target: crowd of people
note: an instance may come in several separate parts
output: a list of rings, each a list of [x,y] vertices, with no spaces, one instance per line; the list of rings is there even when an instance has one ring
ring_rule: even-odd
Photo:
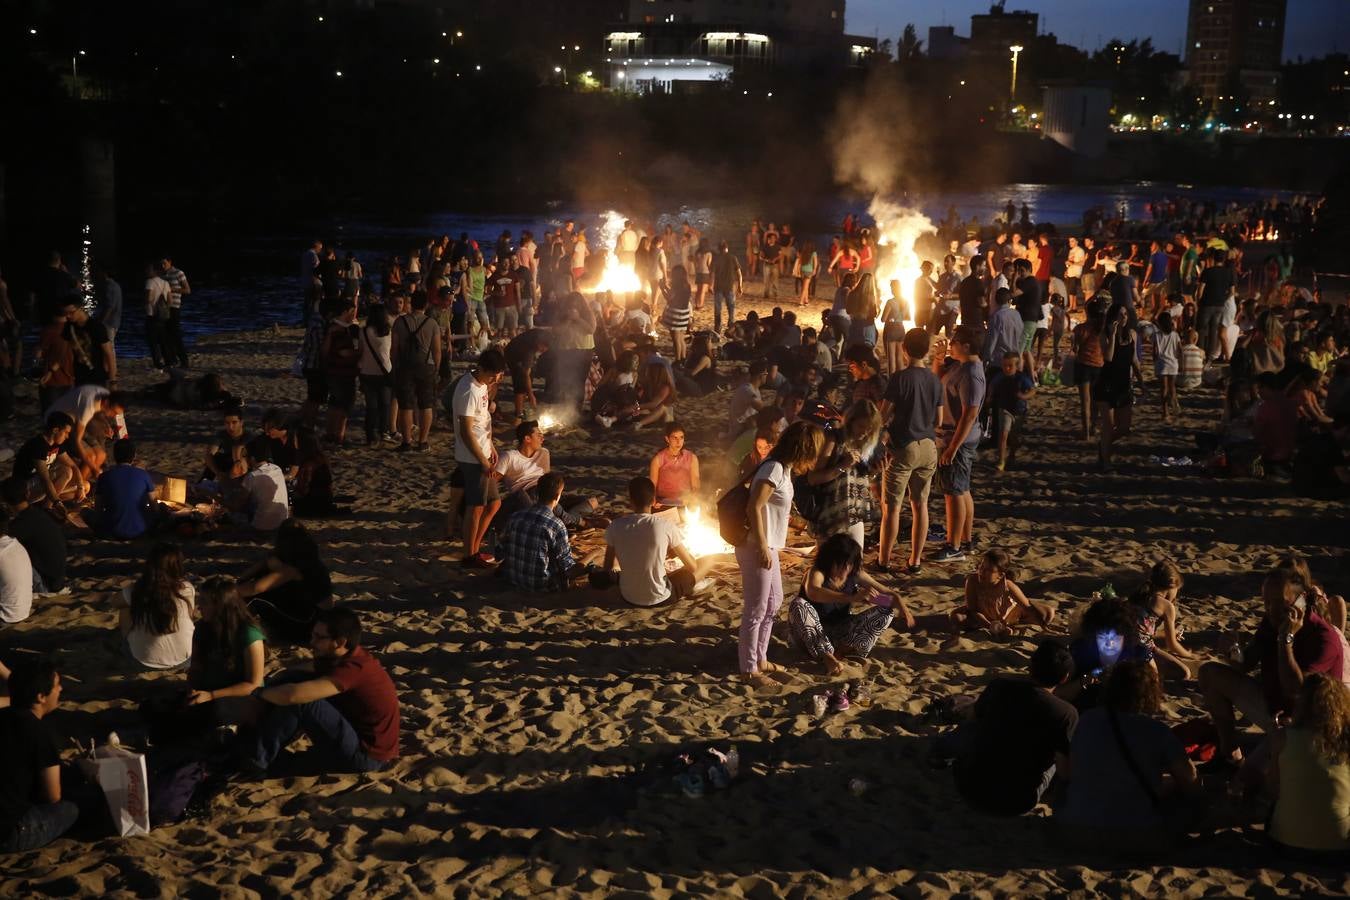
[[[1350,436],[1350,316],[1296,285],[1288,249],[1265,236],[1315,221],[1317,206],[1303,203],[1215,226],[1215,210],[1170,206],[1156,221],[1189,228],[1139,244],[1102,235],[1061,238],[1029,221],[929,244],[915,284],[877,283],[892,250],[856,215],[820,250],[785,225],[752,223],[743,242],[711,241],[687,223],[596,232],[574,222],[481,245],[467,235],[434,239],[384,266],[377,286],[354,257],[317,241],[302,255],[302,341],[293,369],[305,388],[295,417],[268,409],[250,434],[247,409],[214,375],[189,375],[176,315],[189,284],[168,258],[146,274],[152,363],[171,368],[169,383],[138,397],[117,391],[116,323],[54,287],[37,352],[42,414],[4,486],[0,544],[0,623],[22,622],[40,598],[69,589],[66,531],[145,541],[145,571],[112,599],[128,667],[184,673],[183,680],[143,711],[157,742],[196,747],[236,777],[264,776],[303,732],[322,771],[378,772],[400,757],[398,687],[363,641],[361,618],[337,600],[322,550],[298,517],[340,514],[328,455],[348,451],[347,424],[362,396],[365,447],[420,454],[448,438],[454,461],[444,539],[460,543],[462,566],[531,594],[587,589],[639,608],[703,597],[733,564],[743,592],[735,668],[750,686],[762,687],[784,668],[772,638],[784,604],[793,661],[838,677],[894,632],[938,634],[941,650],[1035,634],[1027,677],[998,678],[951,715],[962,724],[935,744],[934,763],[953,766],[959,792],[976,809],[1018,815],[1050,800],[1067,839],[1128,849],[1198,828],[1205,805],[1193,761],[1203,747],[1242,790],[1275,798],[1268,835],[1286,850],[1321,855],[1350,853],[1350,665],[1344,600],[1315,582],[1303,558],[1290,555],[1265,579],[1262,626],[1229,657],[1209,658],[1183,644],[1180,568],[1162,558],[1124,599],[1105,595],[1072,619],[1022,581],[1011,553],[976,519],[978,488],[1037,452],[1030,427],[1045,389],[1076,387],[1082,452],[1112,469],[1150,381],[1164,423],[1203,385],[1223,388],[1225,413],[1218,433],[1199,435],[1230,460],[1248,451],[1271,473],[1344,497]],[[190,495],[220,511],[212,523],[269,545],[246,570],[194,584],[181,546],[163,538],[174,520],[164,478],[142,468],[125,416],[144,401],[210,411],[221,419]],[[9,674],[8,709],[0,713],[0,850],[40,847],[74,825],[77,810],[63,798],[54,738],[41,720],[60,704],[61,674],[49,661],[23,657]],[[614,499],[569,492],[567,466],[544,445],[552,426],[631,433],[650,449],[633,462],[621,516],[603,514]],[[1209,717],[1204,735],[1185,742],[1160,719],[1161,691],[1193,682]],[[726,404],[725,424],[701,461],[678,415],[694,397]],[[911,584],[931,566],[957,577],[963,589],[951,608],[916,615]],[[313,671],[267,672],[268,643],[309,644]],[[716,510],[723,547],[690,540],[700,512]],[[810,557],[798,584],[785,584],[787,554]],[[1242,277],[1248,265],[1277,269],[1273,284]],[[932,488],[941,494],[940,522],[929,522]],[[610,278],[616,266],[635,277],[618,288]],[[744,313],[748,283],[761,308]],[[1237,731],[1237,713],[1264,738]],[[604,542],[581,550],[582,530]]]

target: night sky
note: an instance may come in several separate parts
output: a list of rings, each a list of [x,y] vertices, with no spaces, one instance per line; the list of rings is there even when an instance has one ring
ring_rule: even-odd
[[[1041,14],[1041,29],[1054,32],[1060,40],[1091,52],[1112,38],[1126,39],[1152,37],[1155,48],[1180,55],[1186,28],[1187,0],[1132,0],[1128,3],[1085,2],[1081,0],[1007,0],[1006,9],[1025,9]],[[955,26],[957,35],[969,36],[969,15],[989,11],[990,0],[847,0],[847,26],[850,33],[897,40],[906,23],[915,23],[919,38],[926,43],[928,26],[946,24]],[[1286,59],[1318,57],[1330,52],[1350,50],[1350,0],[1289,0],[1284,53]]]

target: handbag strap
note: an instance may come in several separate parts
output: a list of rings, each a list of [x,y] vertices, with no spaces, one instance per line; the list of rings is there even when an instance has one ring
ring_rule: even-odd
[[[1116,711],[1108,707],[1106,711],[1119,750],[1127,766],[1155,809],[1161,806],[1160,800],[1138,765],[1126,742]]]

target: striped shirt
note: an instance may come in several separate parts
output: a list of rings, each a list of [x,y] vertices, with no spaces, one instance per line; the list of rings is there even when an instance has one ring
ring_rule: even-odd
[[[171,308],[180,308],[187,284],[187,279],[183,272],[175,267],[170,266],[161,275],[164,281],[168,283],[170,290],[169,304]]]

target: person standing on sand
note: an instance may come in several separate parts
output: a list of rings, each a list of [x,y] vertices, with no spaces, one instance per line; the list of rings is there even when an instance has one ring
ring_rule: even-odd
[[[939,562],[961,561],[973,547],[974,504],[971,489],[971,474],[981,434],[978,418],[985,395],[986,377],[975,343],[973,327],[958,326],[949,344],[949,354],[958,362],[943,377],[945,415],[952,428],[946,432],[945,446],[938,459],[937,478],[945,498],[947,523],[947,543],[934,558]]]
[[[492,555],[482,549],[482,543],[491,522],[501,504],[493,472],[499,458],[492,439],[492,423],[489,399],[489,390],[501,380],[506,367],[501,350],[489,349],[479,357],[476,368],[467,376],[460,379],[454,390],[452,405],[454,416],[455,446],[454,457],[463,476],[464,490],[464,509],[462,526],[463,548],[463,566],[470,568],[488,568],[497,562]]]
[[[937,464],[936,431],[945,398],[941,381],[924,363],[931,347],[931,337],[925,329],[917,327],[906,332],[902,346],[907,366],[890,377],[881,407],[882,420],[888,423],[890,452],[883,481],[884,501],[878,567],[889,571],[892,548],[898,537],[902,503],[908,491],[912,515],[911,546],[905,571],[911,576],[919,575],[928,528],[928,495]]]
[[[383,665],[361,645],[362,627],[356,612],[340,607],[321,614],[312,627],[310,643],[314,656],[312,678],[291,672],[285,682],[258,689],[253,695],[264,706],[255,741],[242,762],[245,769],[259,776],[265,775],[278,756],[301,731],[307,733],[329,772],[371,772],[386,769],[399,757],[400,710],[396,690]]]
[[[167,323],[165,348],[167,365],[176,365],[185,369],[190,367],[183,337],[181,319],[181,309],[184,296],[191,295],[191,287],[185,274],[175,266],[171,257],[165,256],[160,263],[161,276],[170,286],[169,311],[169,319]]]
[[[764,683],[763,672],[779,671],[780,667],[767,660],[774,621],[784,600],[779,552],[786,545],[789,519],[794,495],[792,477],[808,473],[815,465],[824,444],[824,434],[818,426],[799,420],[786,430],[766,459],[751,477],[747,515],[748,533],[745,541],[736,547],[735,556],[741,572],[744,605],[739,634],[739,671],[744,679],[757,686]]]
[[[743,289],[743,278],[740,262],[730,250],[728,242],[722,241],[719,245],[718,252],[711,265],[713,296],[714,332],[721,336],[723,331],[722,320],[722,307],[726,308],[728,327],[735,322],[736,301]]]
[[[425,451],[430,449],[430,433],[433,422],[436,379],[444,349],[437,323],[426,314],[427,296],[422,290],[412,295],[411,313],[398,319],[392,329],[391,355],[394,365],[395,385],[399,407],[399,423],[402,441],[396,452],[408,452],[414,449],[412,438],[414,410],[417,414],[419,431],[416,449]]]

